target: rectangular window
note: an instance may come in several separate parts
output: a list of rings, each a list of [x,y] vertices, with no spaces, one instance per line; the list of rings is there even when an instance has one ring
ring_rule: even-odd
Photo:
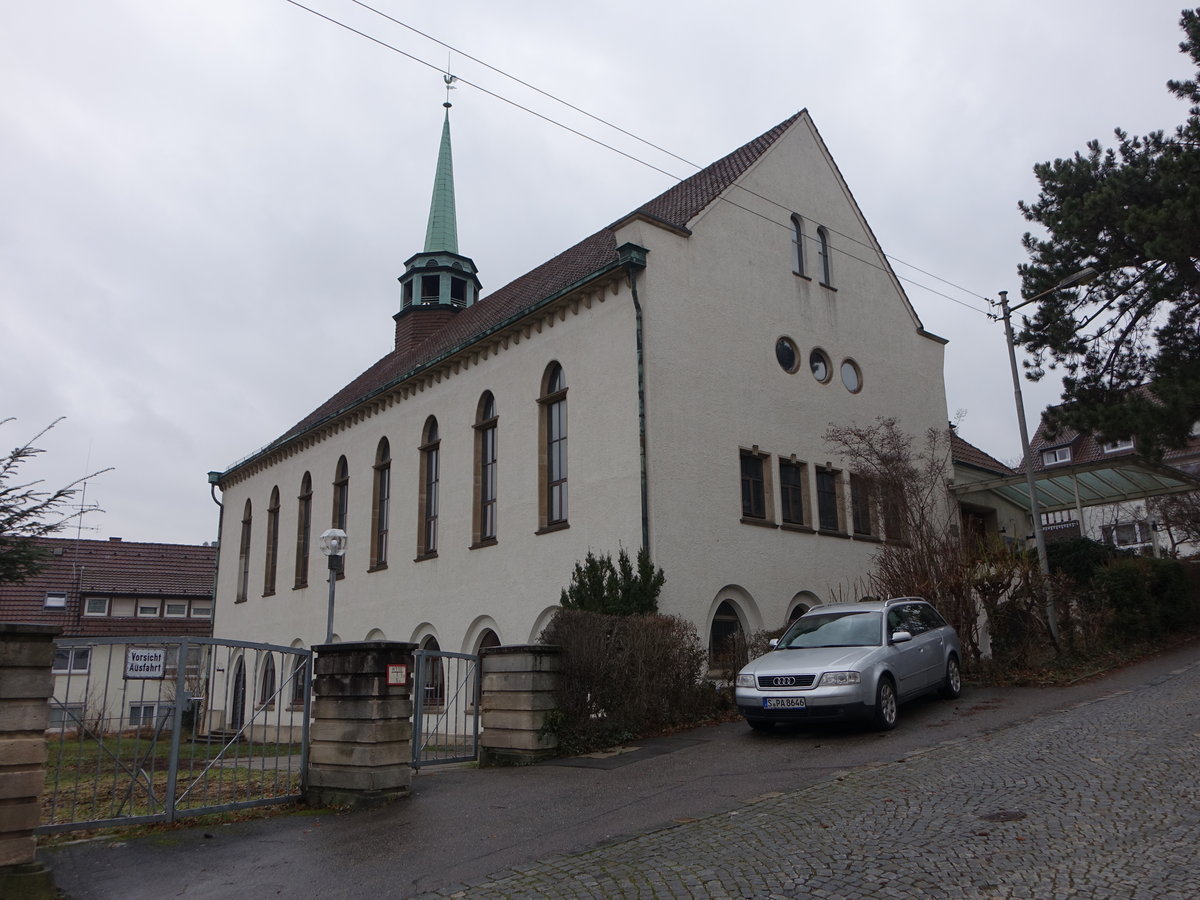
[[[84,722],[85,708],[84,703],[70,703],[62,704],[55,702],[51,702],[49,712],[48,728],[58,730],[69,730],[78,728]]]
[[[66,609],[67,596],[66,592],[46,592],[44,599],[44,609]]]
[[[109,608],[109,598],[105,597],[88,597],[85,601],[85,607],[84,614],[87,616],[107,616]]]
[[[885,493],[883,500],[882,507],[885,536],[888,541],[898,543],[903,543],[907,542],[906,507],[902,489],[896,488]]]
[[[191,617],[196,618],[211,618],[212,612],[212,605],[210,601],[193,601],[191,608]]]
[[[753,452],[742,452],[740,459],[741,490],[742,502],[742,517],[766,520],[765,486],[763,457]]]
[[[1101,446],[1104,453],[1112,453],[1127,450],[1133,448],[1133,442],[1132,438],[1126,438],[1115,441],[1103,443]]]
[[[144,727],[153,726],[156,722],[156,708],[155,704],[131,704],[129,713],[128,724],[132,726]],[[164,707],[163,715],[169,714],[169,707]]]
[[[188,603],[185,601],[167,601],[164,610],[165,617],[178,618],[188,617]]]
[[[160,610],[160,602],[157,600],[140,600],[137,606],[137,617],[158,617]]]
[[[834,532],[843,532],[840,498],[839,479],[840,473],[834,470],[826,469],[817,469],[816,474],[816,486],[819,528],[823,531]]]
[[[852,517],[852,523],[854,534],[860,536],[873,536],[875,532],[874,501],[870,480],[864,476],[851,474],[850,479]]]
[[[56,648],[53,664],[53,672],[57,674],[69,674],[88,673],[90,664],[90,647],[72,647],[70,648]]]
[[[806,468],[804,464],[791,460],[779,459],[781,510],[781,519],[783,523],[802,526],[807,525],[808,512],[805,500],[806,486]]]
[[[1043,451],[1042,456],[1043,465],[1052,465],[1062,463],[1071,462],[1071,447],[1061,447]]]

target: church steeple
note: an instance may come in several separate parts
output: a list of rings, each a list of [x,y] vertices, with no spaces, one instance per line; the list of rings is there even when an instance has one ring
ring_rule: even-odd
[[[396,350],[410,349],[434,333],[461,309],[473,305],[478,298],[481,287],[474,262],[458,253],[458,244],[449,114],[452,105],[448,98],[454,77],[446,75],[447,97],[424,248],[405,262],[405,272],[399,279],[402,286],[402,309],[393,317],[396,322]]]

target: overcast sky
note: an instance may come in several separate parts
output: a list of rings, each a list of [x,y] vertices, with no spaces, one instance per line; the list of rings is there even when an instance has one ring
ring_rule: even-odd
[[[196,543],[216,538],[218,517],[205,478],[273,440],[391,348],[402,262],[422,246],[445,94],[439,72],[282,0],[45,0],[4,6],[0,19],[0,415],[0,445],[14,447],[60,416],[66,418],[38,444],[47,451],[22,472],[54,488],[95,469],[115,468],[88,485],[86,499],[104,508],[86,519],[85,537]],[[373,7],[694,163],[707,164],[804,107],[809,110],[928,330],[948,338],[945,372],[950,415],[963,411],[962,435],[1004,461],[1020,457],[1003,331],[980,312],[999,289],[1016,296],[1025,224],[1015,204],[1035,196],[1033,163],[1069,154],[1120,126],[1136,133],[1175,126],[1186,112],[1163,84],[1192,74],[1179,48],[1179,2],[1116,0],[831,3],[802,0],[734,6],[703,0],[586,4],[460,0],[452,4],[374,0]],[[669,177],[464,84],[451,96],[460,250],[475,259],[487,294],[670,186]],[[622,136],[454,53],[452,72],[680,177],[692,168]],[[447,50],[347,0],[304,0],[305,4],[440,68]],[[1049,383],[1025,389],[1031,417],[1058,394]]]

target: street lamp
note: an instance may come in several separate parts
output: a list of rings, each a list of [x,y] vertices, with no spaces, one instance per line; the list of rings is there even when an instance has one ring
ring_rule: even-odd
[[[342,568],[342,562],[348,541],[348,535],[344,530],[333,528],[325,531],[319,536],[319,547],[321,551],[328,559],[329,576],[327,631],[325,643],[332,643],[333,629],[336,579]]]
[[[1014,390],[1016,409],[1023,455],[1023,466],[1030,498],[1030,508],[1040,569],[1046,583],[1047,596],[1046,615],[1048,627],[1053,640],[1057,643],[1058,631],[1055,607],[1049,585],[1049,564],[1036,489],[1027,427],[1015,350],[1014,336],[1011,324],[1011,313],[1043,297],[1060,290],[1085,284],[1094,280],[1100,273],[1093,267],[1089,266],[1067,277],[1052,287],[1021,302],[1010,309],[1007,299],[1007,291],[999,291]]]

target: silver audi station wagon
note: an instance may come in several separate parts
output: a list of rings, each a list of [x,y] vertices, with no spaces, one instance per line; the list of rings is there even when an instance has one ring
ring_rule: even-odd
[[[951,699],[961,692],[960,647],[956,632],[927,601],[912,596],[879,601],[819,605],[795,620],[769,652],[746,665],[737,676],[735,690],[737,708],[753,729],[770,729],[778,722],[823,721],[858,718],[870,718],[881,731],[896,727],[899,703],[936,690]]]

